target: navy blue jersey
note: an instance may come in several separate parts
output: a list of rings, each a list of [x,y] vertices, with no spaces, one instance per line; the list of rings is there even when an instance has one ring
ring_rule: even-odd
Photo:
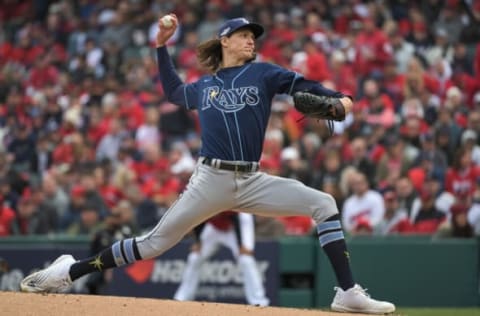
[[[265,132],[270,114],[272,100],[275,94],[292,94],[297,91],[308,91],[321,95],[342,97],[342,94],[325,88],[318,83],[306,80],[299,74],[270,63],[247,63],[241,66],[220,69],[216,74],[203,76],[196,82],[189,84],[184,84],[176,74],[166,48],[159,47],[157,53],[160,76],[164,90],[169,101],[180,106],[198,110],[201,129],[201,136],[202,146],[200,154],[205,157],[236,161],[259,161],[262,151]]]

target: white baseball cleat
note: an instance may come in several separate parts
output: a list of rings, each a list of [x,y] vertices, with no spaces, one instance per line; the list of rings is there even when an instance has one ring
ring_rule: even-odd
[[[65,292],[71,287],[72,283],[71,279],[69,275],[69,270],[72,264],[77,261],[70,255],[62,255],[55,260],[49,267],[31,274],[23,279],[20,284],[21,291],[26,292],[37,293],[60,292]]]
[[[336,294],[331,305],[331,310],[338,312],[366,313],[371,314],[384,314],[393,313],[395,310],[395,305],[389,302],[380,301],[370,298],[369,294],[366,293],[366,289],[363,289],[360,285],[356,284],[355,286],[345,291],[340,288],[335,287]]]

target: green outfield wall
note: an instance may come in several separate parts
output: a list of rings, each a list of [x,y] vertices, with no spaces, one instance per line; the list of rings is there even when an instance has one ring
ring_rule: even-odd
[[[480,307],[479,283],[480,273],[480,239],[438,239],[425,236],[391,237],[361,237],[347,237],[351,261],[356,281],[366,288],[373,297],[393,301],[397,306],[412,307]],[[258,241],[257,249],[264,254],[263,261],[270,260],[274,273],[268,275],[267,279],[273,277],[269,283],[269,293],[277,305],[283,306],[312,308],[329,306],[333,298],[335,282],[333,271],[316,238],[317,237],[286,237],[279,240],[278,244],[271,241]],[[9,254],[12,265],[25,266],[24,273],[30,269],[46,263],[44,258],[37,258],[42,255],[49,259],[55,252],[76,251],[79,256],[84,255],[88,249],[89,238],[85,236],[81,237],[43,236],[0,238],[0,257]],[[183,260],[188,252],[188,245],[183,245],[178,250],[176,255]],[[10,288],[14,288],[15,276],[13,272],[8,282],[3,275],[2,285],[10,284]],[[152,285],[155,290],[162,289],[166,286],[157,283]],[[265,250],[279,248],[267,256]],[[147,292],[148,284],[139,286]]]
[[[420,306],[443,307],[480,306],[479,287],[479,266],[480,244],[478,239],[438,239],[422,236],[409,236],[407,237],[387,237],[383,238],[357,237],[347,239],[355,280],[367,289],[374,297],[392,301],[399,306]],[[296,274],[298,278],[313,277],[313,286],[295,289],[287,282],[280,291],[280,303],[284,306],[324,307],[329,305],[333,299],[335,282],[333,271],[328,260],[314,238],[285,238],[280,243],[280,276],[290,278]],[[314,258],[306,253],[315,252]]]

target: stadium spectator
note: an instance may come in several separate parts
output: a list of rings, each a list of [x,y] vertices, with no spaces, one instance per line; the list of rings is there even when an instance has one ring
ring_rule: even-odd
[[[469,207],[466,205],[458,204],[454,204],[450,209],[451,216],[450,221],[446,221],[439,227],[436,235],[443,237],[466,238],[471,238],[474,236],[474,232],[473,228],[469,222],[467,217]]]
[[[322,156],[321,160],[321,164],[316,172],[314,181],[312,183],[312,187],[318,188],[322,188],[330,183],[338,183],[343,169],[341,154],[338,150],[333,149],[325,152]]]
[[[434,65],[436,62],[445,60],[444,64],[449,66],[453,59],[454,51],[454,47],[452,42],[450,42],[448,34],[446,29],[442,28],[439,28],[434,31],[434,43],[425,53],[425,57],[427,61],[430,66]],[[451,75],[451,68],[450,73]]]
[[[402,175],[406,174],[411,164],[411,162],[407,154],[405,143],[402,138],[394,135],[388,135],[385,139],[385,151],[382,155],[376,166],[375,175],[375,184],[380,188],[394,185]]]
[[[455,195],[456,195],[462,192],[468,192],[469,195],[473,195],[475,188],[475,182],[477,178],[480,174],[480,169],[472,164],[472,157],[471,150],[465,147],[462,147],[457,150],[455,157],[455,160],[452,166],[448,168],[445,179],[445,190]]]
[[[475,110],[470,111],[468,116],[467,123],[467,128],[476,132],[477,136],[480,136],[480,91],[478,94],[478,105]],[[477,140],[477,145],[480,145],[480,137],[478,137]]]
[[[63,218],[67,212],[70,200],[66,192],[59,186],[55,177],[51,174],[45,174],[42,178],[41,189],[44,194],[44,202],[43,202],[48,209],[53,209],[58,219]],[[57,231],[59,227],[57,223],[56,229]]]
[[[352,65],[348,62],[347,57],[342,50],[338,49],[333,51],[330,56],[330,61],[329,65],[331,74],[331,79],[334,83],[336,88],[344,93],[349,95],[356,96],[358,92],[357,89],[357,83],[355,79],[355,73]]]
[[[13,168],[21,172],[21,171],[30,172],[30,161],[31,157],[35,155],[35,143],[31,134],[30,128],[26,125],[20,123],[15,129],[13,136],[13,140],[9,143],[8,148],[8,152],[12,154],[13,158],[12,164],[12,168]]]
[[[298,180],[305,184],[311,183],[312,176],[313,176],[306,163],[300,155],[299,150],[295,147],[291,146],[283,149],[280,155],[281,167],[280,176],[289,178],[293,178]]]
[[[415,51],[415,47],[412,43],[408,42],[397,27],[396,29],[392,30],[389,35],[389,39],[392,46],[393,54],[392,58],[395,62],[397,72],[401,74],[405,74],[407,70],[408,64],[410,60],[414,55]],[[388,62],[392,65],[392,60]]]
[[[414,216],[413,223],[413,227],[412,232],[419,234],[434,234],[442,223],[446,218],[445,214],[437,209],[435,205],[435,197],[431,189],[426,186],[425,187],[420,194],[420,207],[417,214]]]
[[[385,214],[383,218],[373,229],[373,234],[378,235],[386,235],[407,233],[411,231],[412,225],[409,219],[407,211],[404,209],[399,207],[396,191],[392,187],[388,187],[383,191],[382,195],[384,200],[385,208]]]
[[[360,172],[366,175],[367,178],[371,187],[376,187],[375,180],[375,166],[369,158],[368,153],[367,142],[365,138],[366,137],[358,136],[351,141],[351,149],[352,157],[348,164],[356,168]]]
[[[399,207],[406,210],[409,217],[411,217],[413,205],[414,202],[417,197],[417,192],[414,187],[412,182],[409,177],[405,176],[401,176],[397,181],[395,185],[395,190],[399,204]]]
[[[26,189],[23,193],[17,205],[17,215],[16,219],[12,224],[12,233],[18,235],[35,235],[52,234],[57,231],[58,223],[57,225],[58,217],[56,211],[45,203],[43,193],[38,187],[33,190]]]
[[[125,191],[125,195],[127,200],[131,203],[134,212],[135,218],[135,222],[139,231],[142,232],[146,232],[153,228],[158,222],[163,215],[162,210],[154,201],[146,196],[137,185],[129,185]]]
[[[386,94],[381,92],[379,86],[378,82],[372,79],[369,79],[364,82],[363,89],[363,98],[359,100],[355,106],[356,106],[365,111],[366,111],[366,122],[371,125],[380,125],[387,129],[393,126],[394,122],[394,104],[390,97]]]
[[[1,194],[0,197],[0,236],[9,236],[13,234],[12,228],[12,224],[16,221],[17,216],[15,212],[4,204],[4,198]]]
[[[420,140],[421,146],[419,154],[415,164],[419,165],[427,159],[431,161],[432,165],[428,168],[427,173],[431,173],[443,178],[445,169],[447,168],[447,159],[445,155],[441,150],[437,149],[436,141],[437,137],[433,131],[428,131],[420,136]]]
[[[386,62],[383,72],[381,80],[382,80],[381,86],[386,93],[391,99],[393,103],[395,111],[398,111],[401,105],[404,101],[404,93],[403,88],[405,84],[405,75],[397,71],[397,63],[394,59],[390,59],[390,60]]]
[[[73,222],[66,230],[66,233],[70,235],[91,235],[100,229],[102,224],[99,212],[95,205],[90,204],[86,203],[81,206],[79,210],[78,219]]]
[[[53,161],[51,145],[47,135],[44,133],[38,133],[36,141],[35,150],[30,159],[30,170],[36,177],[41,178],[45,175],[52,166]]]
[[[101,161],[105,159],[111,161],[115,161],[116,157],[118,156],[118,152],[120,148],[123,138],[127,137],[127,132],[124,128],[122,120],[117,119],[111,119],[109,125],[109,129],[107,133],[101,138],[98,146],[96,150],[96,157],[97,161]]]
[[[472,199],[472,204],[469,210],[468,209],[467,217],[469,224],[472,226],[473,230],[475,236],[480,236],[480,177],[477,177],[475,190]]]
[[[124,196],[123,192],[109,180],[110,176],[109,164],[105,165],[99,165],[94,167],[93,174],[95,185],[101,197],[105,203],[107,208],[111,210]]]
[[[470,129],[466,129],[463,133],[461,139],[461,145],[466,147],[471,153],[471,158],[472,162],[476,167],[480,166],[480,147],[477,143],[478,136],[476,132],[475,131]]]
[[[376,226],[384,217],[385,209],[384,202],[381,194],[374,190],[369,188],[368,182],[365,175],[357,172],[353,177],[351,184],[353,194],[346,199],[342,210],[342,223],[346,231],[351,233],[358,229],[357,224],[367,225],[372,228]]]
[[[384,32],[376,27],[374,19],[372,17],[368,17],[363,20],[363,28],[356,37],[355,42],[356,53],[355,60],[355,71],[362,77],[377,75],[383,71],[385,64],[392,57],[392,48]]]

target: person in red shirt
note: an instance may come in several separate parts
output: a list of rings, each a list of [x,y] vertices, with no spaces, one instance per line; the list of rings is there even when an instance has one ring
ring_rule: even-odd
[[[145,119],[145,109],[140,102],[141,94],[134,95],[130,92],[120,93],[119,99],[120,103],[119,115],[126,121],[126,127],[132,131],[137,129],[144,123]]]
[[[345,5],[341,7],[342,12],[338,15],[334,21],[334,28],[335,32],[339,34],[344,35],[348,32],[350,27],[353,25],[361,23],[361,17],[355,12],[354,7],[355,6],[350,5]]]
[[[364,97],[357,102],[356,106],[366,112],[366,120],[369,124],[380,125],[388,129],[388,128],[392,127],[395,122],[394,104],[389,96],[385,93],[381,93],[377,81],[369,79],[364,82],[363,92]]]
[[[421,206],[419,212],[415,218],[413,226],[411,231],[416,234],[431,234],[435,233],[441,224],[445,221],[446,217],[444,213],[438,210],[435,204],[435,196],[428,191],[429,190],[424,190],[421,194],[420,198],[421,200]]]
[[[400,177],[408,171],[411,165],[411,161],[408,157],[404,140],[396,135],[387,135],[384,142],[385,146],[385,151],[382,155],[376,166],[375,183],[379,186],[392,186],[397,182]]]
[[[274,23],[273,27],[270,31],[269,38],[263,43],[262,47],[259,51],[264,60],[276,63],[281,64],[284,58],[282,55],[282,48],[286,46],[291,46],[290,44],[295,40],[296,34],[293,30],[289,22],[288,16],[284,13],[277,13],[274,18]]]
[[[4,204],[4,199],[3,195],[0,195],[0,237],[3,237],[8,236],[12,234],[12,224],[16,218],[16,215],[14,211],[10,208],[5,205]]]
[[[35,60],[36,60],[45,54],[45,50],[42,46],[34,44],[31,34],[31,30],[25,29],[25,32],[21,33],[19,37],[18,41],[16,45],[12,47],[8,54],[9,59],[20,63],[25,66],[30,67],[34,64]]]
[[[382,72],[387,61],[391,59],[393,51],[387,37],[382,30],[377,28],[373,19],[368,18],[363,21],[364,28],[358,35],[355,42],[356,55],[355,60],[356,71],[360,76],[365,77],[376,72]]]
[[[450,84],[457,87],[461,89],[461,90],[465,96],[466,103],[468,104],[470,108],[473,108],[474,104],[473,100],[475,95],[480,89],[480,77],[478,74],[474,77],[464,72],[454,69],[451,79]]]
[[[405,74],[398,73],[397,69],[397,63],[394,59],[390,59],[385,65],[382,81],[381,85],[383,89],[392,100],[394,105],[395,109],[398,109],[404,101]]]
[[[57,68],[51,63],[50,55],[45,55],[36,57],[34,66],[31,70],[29,79],[28,84],[32,86],[33,88],[38,89],[45,87],[46,85],[53,84],[57,82],[59,78],[59,72]]]
[[[329,65],[330,68],[331,78],[334,83],[337,90],[342,92],[353,96],[357,95],[357,83],[355,74],[353,66],[349,63],[347,61],[345,54],[340,50],[336,50],[331,53]]]
[[[304,74],[306,79],[322,82],[331,78],[326,58],[322,51],[318,48],[313,40],[309,39],[304,43],[303,48],[306,54],[306,58],[305,63],[303,68]]]
[[[99,191],[100,195],[103,199],[110,210],[121,200],[124,198],[123,192],[118,188],[111,184],[108,180],[106,168],[98,166],[94,169],[93,174],[97,186]]]
[[[476,179],[480,176],[480,168],[474,165],[472,161],[472,157],[470,149],[466,147],[460,147],[455,156],[453,166],[447,170],[445,181],[445,190],[455,195],[457,195],[463,192],[469,192],[470,195],[474,195]]]
[[[196,31],[190,31],[185,33],[184,40],[184,47],[180,51],[177,59],[179,66],[185,70],[185,82],[189,83],[196,81],[200,78],[203,73],[197,62],[196,55],[196,46],[198,43],[198,37]]]
[[[151,180],[155,176],[155,172],[160,168],[162,170],[167,167],[168,162],[168,158],[164,157],[158,144],[150,144],[147,146],[145,146],[141,152],[142,158],[141,160],[131,162],[129,167],[135,172],[140,185],[142,185],[146,182]]]
[[[181,181],[170,172],[170,165],[167,158],[162,158],[155,163],[155,168],[153,171],[152,176],[144,181],[141,188],[145,195],[153,200],[157,205],[162,206],[169,207],[178,196],[182,186]]]
[[[102,115],[100,107],[96,106],[92,106],[89,108],[88,125],[87,133],[86,135],[89,141],[96,147],[97,147],[101,139],[108,133],[109,129],[108,124],[102,120]]]

